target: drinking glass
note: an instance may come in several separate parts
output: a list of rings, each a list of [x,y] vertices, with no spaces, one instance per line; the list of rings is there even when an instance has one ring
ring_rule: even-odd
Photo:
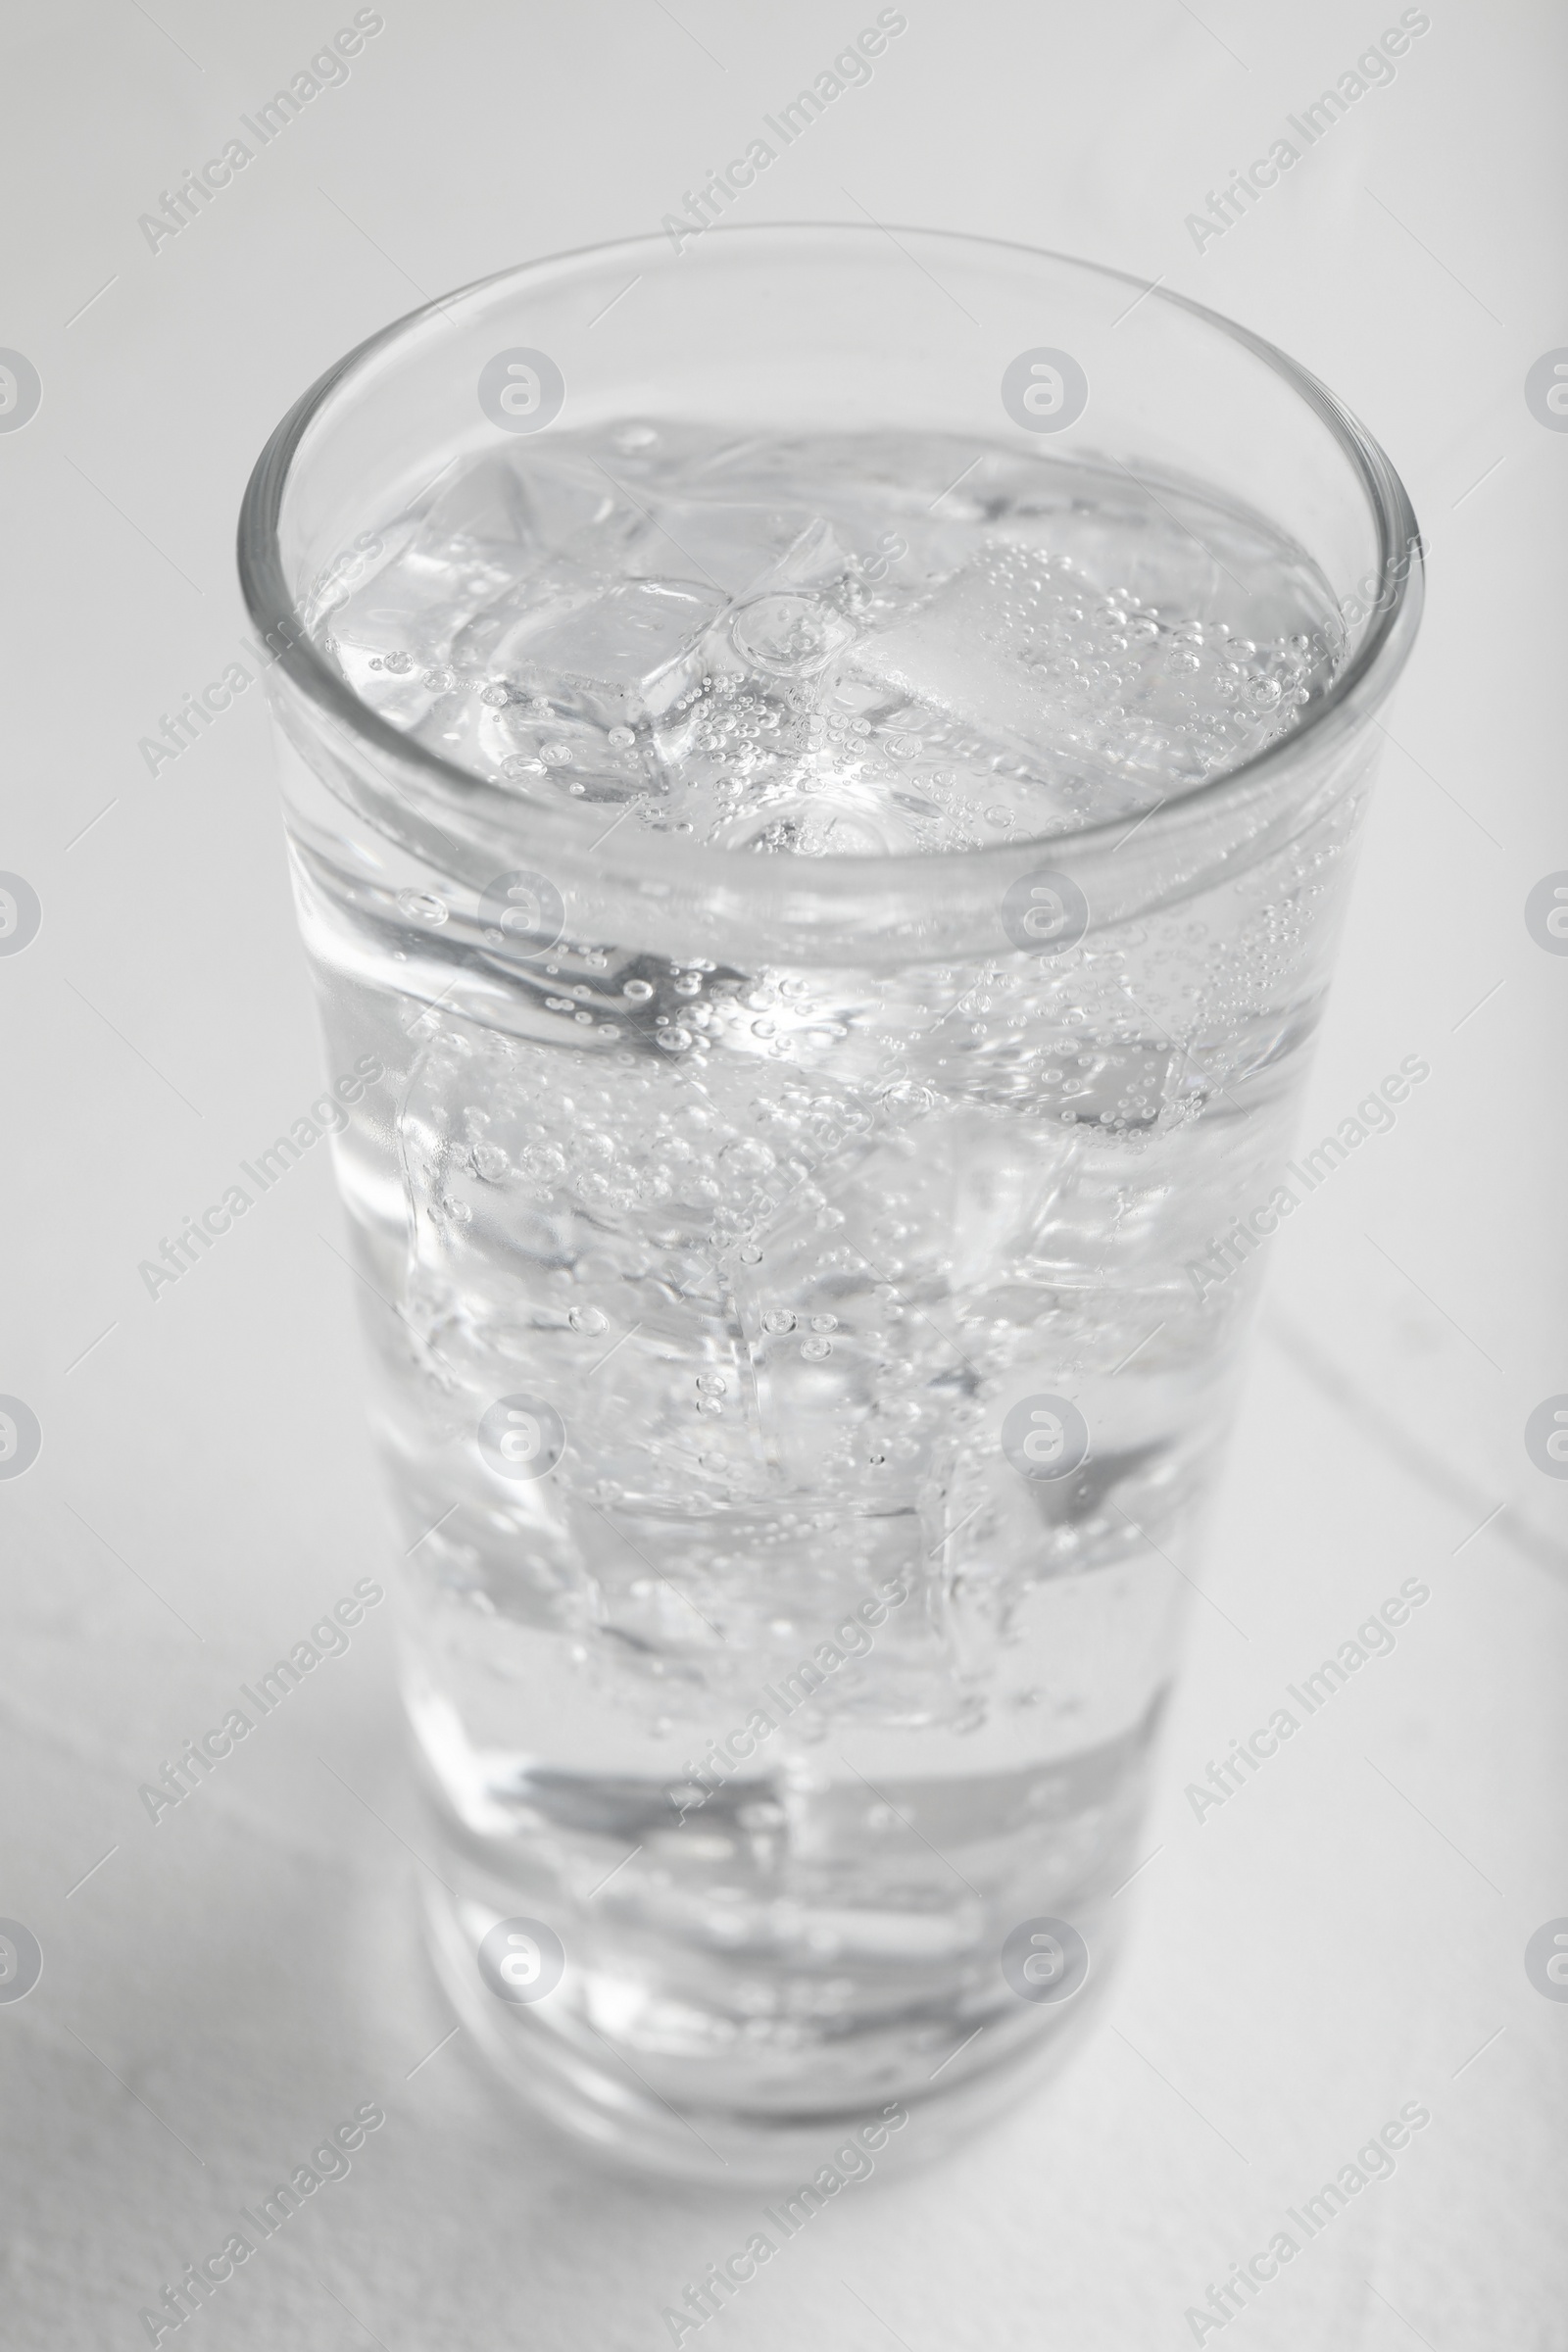
[[[244,500],[239,557],[251,616],[269,643],[293,877],[335,1071],[371,1071],[333,1145],[358,1256],[394,1510],[404,1687],[432,1825],[431,1950],[460,2017],[534,2105],[619,2158],[716,2179],[783,2180],[866,2120],[891,2153],[930,2155],[1032,2084],[1077,2040],[1111,1977],[1154,1738],[1265,1236],[1298,1204],[1285,1161],[1374,761],[1376,712],[1410,651],[1421,599],[1415,519],[1388,460],[1334,396],[1266,342],[1175,294],[1062,257],[961,236],[831,226],[717,228],[532,262],[439,301],[370,338],[305,394],[267,445]],[[797,747],[791,812],[746,831],[759,748],[736,718],[709,830],[671,815],[719,704]],[[1028,695],[1094,717],[1108,767],[1046,771]],[[1030,674],[1018,632],[1041,600],[1104,656]],[[521,613],[530,654],[481,687],[492,613]],[[1140,712],[1185,710],[1183,671],[1213,687],[1209,715],[1163,734]],[[871,815],[838,793],[852,756],[884,781]],[[845,702],[855,662],[882,662],[882,703]],[[777,511],[808,518],[779,570]],[[817,594],[827,529],[840,587]]]

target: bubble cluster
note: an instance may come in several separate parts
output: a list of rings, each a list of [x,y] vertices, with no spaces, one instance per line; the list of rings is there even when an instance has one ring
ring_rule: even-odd
[[[901,444],[896,467],[872,439],[730,443],[723,434],[626,426],[527,440],[471,462],[425,511],[387,527],[379,569],[330,570],[313,620],[319,641],[367,702],[448,757],[509,790],[617,805],[640,824],[749,853],[828,856],[948,851],[1054,836],[1141,812],[1246,759],[1293,723],[1331,681],[1343,636],[1326,591],[1303,558],[1261,528],[1170,484],[1156,496],[1054,453],[1020,453],[937,435]],[[615,484],[630,464],[636,495]]]
[[[392,1350],[417,1567],[463,1609],[547,1637],[564,1689],[662,1741],[881,1579],[903,1580],[917,1601],[790,1732],[791,1753],[820,1744],[835,1720],[945,1728],[973,1757],[1005,1718],[1060,1723],[1039,1594],[1057,1586],[1165,1572],[1200,1479],[1216,1366],[1247,1284],[1200,1297],[1186,1271],[1229,1214],[1268,1198],[1287,1063],[1312,1023],[1323,923],[1355,814],[1350,792],[1280,851],[1237,858],[1186,901],[1131,923],[1056,919],[1067,854],[1028,868],[1017,921],[1000,902],[997,954],[888,970],[841,960],[797,970],[724,961],[694,927],[680,956],[610,932],[571,876],[508,870],[477,899],[409,858],[385,891],[387,1004],[417,990],[422,1008],[382,1040],[398,1102],[366,1222],[405,1204]],[[866,442],[739,445],[649,427],[626,445],[521,441],[396,532],[378,570],[340,574],[318,623],[348,676],[381,711],[519,801],[598,803],[593,824],[677,828],[744,856],[875,854],[1056,838],[1116,813],[1130,822],[1297,723],[1338,658],[1323,594],[1294,552],[1221,511],[1153,501],[1079,466],[932,440],[882,457]],[[473,1432],[498,1398],[547,1400],[570,1439],[537,1479],[497,1471],[473,1489]],[[1009,1412],[1040,1397],[1090,1445],[1059,1478],[1020,1475],[1005,1451]],[[375,950],[362,921],[341,967]]]

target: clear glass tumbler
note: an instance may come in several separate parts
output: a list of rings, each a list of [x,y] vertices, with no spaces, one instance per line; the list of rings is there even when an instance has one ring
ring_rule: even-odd
[[[1413,514],[1387,459],[1329,392],[1264,342],[1176,296],[1064,258],[952,235],[807,225],[637,241],[524,266],[420,310],[342,360],[291,411],[257,465],[240,524],[243,587],[270,645],[294,878],[347,1121],[334,1146],[361,1264],[395,1510],[407,1698],[440,1849],[431,1947],[461,2018],[537,2106],[628,2160],[733,2180],[785,2178],[864,2117],[926,2155],[1033,2082],[1077,2036],[1108,1979],[1174,1642],[1264,1235],[1297,1204],[1285,1158],[1388,694],[1416,631],[1421,572]]]

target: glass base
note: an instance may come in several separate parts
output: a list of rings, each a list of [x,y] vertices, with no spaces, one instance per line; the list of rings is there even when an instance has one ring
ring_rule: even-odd
[[[638,2041],[631,2054],[606,2032],[626,1989],[608,1980],[563,1981],[548,1997],[526,2002],[496,1996],[476,1956],[500,1917],[493,1903],[435,1886],[426,1897],[426,1936],[436,1974],[466,2031],[501,2081],[527,2105],[617,2169],[719,2185],[796,2188],[829,2167],[844,2180],[933,2162],[1040,2087],[1081,2044],[1113,1972],[1102,1945],[1092,1979],[1059,2008],[1013,2002],[932,2069],[915,2075],[886,2059],[875,2071],[885,2078],[868,2095],[863,2052],[846,2053],[845,2073],[859,2094],[840,2104],[775,2078],[766,2091],[725,2102],[704,2086],[681,2090],[678,2080],[718,2071]],[[820,2078],[819,2063],[803,2071]]]

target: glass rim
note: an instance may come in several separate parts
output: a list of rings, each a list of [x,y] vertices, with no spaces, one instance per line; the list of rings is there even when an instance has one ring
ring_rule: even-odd
[[[1302,722],[1191,790],[1160,800],[1139,824],[1147,851],[1199,816],[1276,782],[1313,753],[1326,753],[1365,721],[1393,689],[1414,641],[1423,596],[1424,546],[1408,493],[1381,445],[1327,386],[1269,340],[1194,299],[1112,267],[1050,249],[957,230],[823,220],[712,223],[703,234],[763,247],[786,239],[878,250],[884,235],[1045,262],[1134,289],[1143,298],[1181,311],[1258,359],[1325,424],[1365,497],[1377,529],[1379,589],[1365,638],[1319,705]],[[248,614],[281,669],[329,721],[347,727],[361,744],[491,813],[499,828],[547,834],[569,859],[590,855],[602,817],[601,804],[529,802],[439,754],[378,715],[326,662],[306,630],[284,573],[278,533],[297,457],[308,432],[332,400],[374,357],[466,297],[574,265],[667,251],[667,240],[658,232],[572,248],[494,271],[405,313],[340,356],[291,406],[264,446],[246,485],[237,525],[237,568]],[[808,866],[813,899],[858,898],[878,872],[926,889],[961,872],[970,886],[988,871],[1010,876],[1026,852],[1068,865],[1094,857],[1126,832],[1124,815],[1073,829],[956,850],[847,855],[787,861]],[[731,894],[750,877],[758,898],[774,895],[784,881],[774,859],[749,859],[728,849],[650,833],[638,842],[649,874],[689,886],[710,882]]]

